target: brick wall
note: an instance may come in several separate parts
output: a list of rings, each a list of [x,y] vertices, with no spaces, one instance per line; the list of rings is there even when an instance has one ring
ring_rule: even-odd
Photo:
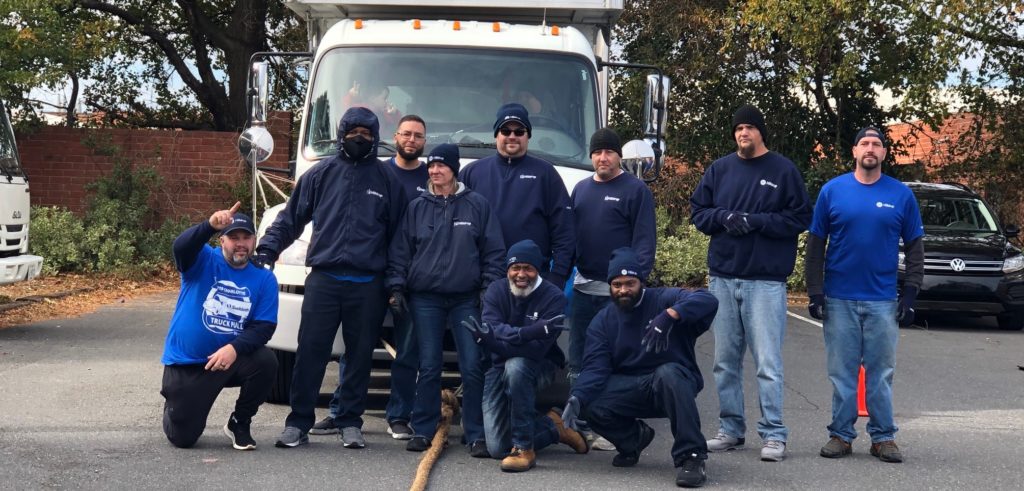
[[[98,155],[82,142],[92,139],[108,139],[135,165],[152,166],[163,176],[164,184],[154,197],[154,206],[165,217],[189,216],[194,219],[206,216],[213,210],[232,205],[230,189],[249,182],[244,170],[247,163],[239,156],[237,143],[240,133],[228,132],[131,129],[76,129],[48,126],[34,133],[16,136],[24,167],[30,181],[32,205],[61,206],[79,213],[84,211],[88,196],[84,186],[111,172],[113,164],[110,157]],[[267,126],[276,140],[274,154],[260,166],[287,168],[291,125],[289,113],[276,113]]]

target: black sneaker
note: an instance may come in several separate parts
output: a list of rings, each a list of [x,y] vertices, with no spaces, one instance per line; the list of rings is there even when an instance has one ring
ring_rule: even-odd
[[[387,432],[392,435],[392,438],[399,440],[410,440],[414,435],[412,430],[406,421],[398,420],[388,422],[388,427]]]
[[[423,452],[431,447],[431,442],[422,436],[414,436],[407,441],[406,450],[416,452]]]
[[[334,418],[332,416],[328,416],[313,425],[313,427],[309,430],[309,434],[316,435],[320,435],[337,434],[340,429],[336,426]]]
[[[677,486],[691,488],[701,487],[705,484],[707,479],[704,459],[699,457],[695,454],[693,454],[682,463],[677,474],[676,482]]]
[[[635,451],[626,453],[621,451],[613,458],[612,465],[616,467],[630,467],[636,465],[639,459],[641,452],[654,440],[655,431],[642,421],[637,421],[640,428],[639,435],[639,445]]]
[[[250,420],[241,421],[237,420],[233,412],[223,429],[224,432],[231,440],[233,448],[240,450],[252,450],[256,449],[256,443],[251,435],[250,428]]]
[[[477,458],[490,458],[491,456],[488,451],[484,440],[477,440],[472,443],[469,447],[469,453],[472,457]]]

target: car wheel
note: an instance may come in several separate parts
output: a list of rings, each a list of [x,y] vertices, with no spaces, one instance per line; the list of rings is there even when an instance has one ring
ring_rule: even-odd
[[[274,349],[272,349],[276,356],[278,361],[278,369],[267,402],[279,404],[288,404],[290,399],[290,387],[295,360],[295,353]]]
[[[1008,313],[1002,314],[997,316],[997,319],[1000,329],[1007,330],[1022,330],[1024,327],[1024,311],[1013,311]]]

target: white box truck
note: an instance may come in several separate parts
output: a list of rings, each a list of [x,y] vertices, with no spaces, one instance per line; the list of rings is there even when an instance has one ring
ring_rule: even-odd
[[[570,193],[577,182],[593,173],[588,150],[590,134],[607,123],[610,66],[638,70],[630,74],[646,78],[645,138],[625,145],[639,151],[623,161],[628,170],[648,178],[659,169],[669,81],[653,66],[608,63],[611,29],[623,9],[623,0],[568,0],[514,3],[483,0],[381,0],[370,2],[350,2],[315,0],[285,0],[286,5],[307,21],[310,53],[260,53],[255,55],[250,83],[251,124],[239,143],[243,154],[254,166],[268,155],[273,143],[263,126],[267,109],[266,60],[295,55],[309,59],[309,78],[293,173],[296,178],[321,159],[335,154],[336,130],[342,114],[354,104],[370,106],[381,120],[381,158],[395,154],[389,140],[402,114],[417,114],[427,122],[426,152],[439,143],[457,143],[464,164],[496,152],[492,128],[495,112],[505,102],[520,102],[528,108],[533,129],[529,152],[555,164]],[[274,270],[280,284],[279,324],[269,346],[278,353],[281,369],[271,399],[287,402],[293,355],[296,349],[304,280],[309,270],[303,265],[312,229],[308,226],[303,236],[281,254]],[[280,204],[264,213],[259,229],[260,237],[284,206]],[[345,349],[339,332],[332,349],[336,357]]]
[[[4,104],[0,100],[0,285],[8,284],[34,278],[40,274],[43,258],[38,256],[28,254],[30,215],[30,198],[28,181],[21,165],[12,127]]]

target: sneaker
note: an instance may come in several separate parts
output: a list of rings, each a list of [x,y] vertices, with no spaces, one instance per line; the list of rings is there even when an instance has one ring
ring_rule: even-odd
[[[900,463],[904,460],[898,447],[893,440],[872,443],[870,450],[870,454],[878,458],[883,462],[896,463]]]
[[[775,462],[780,462],[784,460],[786,452],[786,443],[778,440],[766,440],[763,445],[760,456],[762,461]]]
[[[620,451],[613,459],[612,465],[616,467],[630,467],[636,465],[639,459],[641,452],[654,440],[655,431],[644,422],[638,421],[640,429],[639,434],[639,444],[637,448],[634,452],[625,453]]]
[[[563,421],[557,411],[553,409],[548,412],[547,416],[552,420],[559,435],[559,442],[570,446],[577,454],[586,454],[589,450],[586,439],[578,432],[570,428],[566,428]]]
[[[513,448],[509,454],[501,462],[500,467],[503,472],[525,472],[535,467],[536,455],[533,449],[527,450],[517,448]]]
[[[469,447],[469,453],[472,457],[477,458],[489,458],[491,457],[488,451],[484,440],[477,440],[472,443]]]
[[[406,447],[407,451],[419,452],[423,452],[431,447],[431,442],[426,438],[422,436],[412,436],[408,441]]]
[[[328,416],[318,422],[310,429],[309,434],[316,435],[326,435],[338,433],[339,429],[335,422],[334,418],[332,416]]]
[[[693,488],[702,487],[706,482],[707,478],[705,464],[705,459],[701,458],[695,454],[691,454],[691,456],[685,460],[679,468],[677,475],[676,482],[677,486],[689,488]]]
[[[850,443],[836,436],[831,436],[829,441],[820,449],[820,456],[827,458],[840,458],[852,453],[852,447]]]
[[[308,444],[308,436],[296,427],[287,426],[279,437],[275,444],[276,447],[283,448],[290,448]]]
[[[614,444],[613,444],[605,438],[598,435],[592,440],[591,447],[596,450],[603,451],[615,451],[616,449]]]
[[[360,449],[365,447],[365,441],[360,428],[352,426],[348,427],[341,428],[340,440],[345,448]]]
[[[745,439],[741,437],[734,437],[719,431],[716,437],[707,441],[706,443],[709,452],[716,452],[732,450],[742,446],[745,444]]]
[[[388,427],[387,432],[392,435],[392,438],[398,440],[408,440],[414,437],[412,430],[406,421],[396,420],[388,423]]]
[[[256,447],[256,443],[252,437],[250,431],[250,421],[241,421],[237,420],[233,412],[223,429],[224,432],[231,440],[233,448],[240,450],[254,450]]]

